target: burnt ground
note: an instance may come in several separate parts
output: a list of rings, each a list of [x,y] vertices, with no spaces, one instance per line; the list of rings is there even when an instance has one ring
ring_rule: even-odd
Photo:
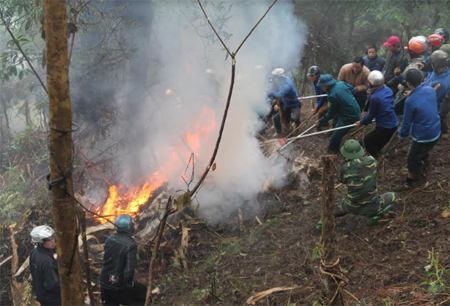
[[[282,188],[261,195],[259,201],[265,206],[264,211],[257,215],[261,223],[256,218],[254,212],[247,213],[245,204],[242,208],[242,223],[237,212],[230,216],[231,222],[212,226],[204,222],[185,219],[182,224],[189,229],[189,246],[185,249],[187,269],[183,267],[183,261],[172,255],[180,245],[181,235],[179,229],[174,229],[166,236],[167,244],[161,253],[164,258],[158,268],[155,285],[160,291],[153,303],[158,305],[231,304],[243,305],[256,293],[276,287],[295,287],[291,290],[272,294],[255,303],[263,305],[321,305],[323,284],[320,269],[320,232],[314,227],[321,214],[321,172],[310,171],[306,184],[291,183]],[[402,200],[385,218],[375,225],[369,225],[363,216],[347,215],[336,220],[337,248],[341,271],[350,279],[344,290],[345,305],[450,305],[450,281],[448,272],[450,268],[450,217],[445,217],[445,212],[450,210],[449,136],[445,134],[431,153],[431,165],[421,186],[415,189],[398,193]],[[389,155],[380,166],[379,183],[380,193],[391,191],[404,180],[406,173],[406,157],[408,145],[397,145],[394,138]],[[318,161],[326,148],[328,136],[305,138],[296,144],[295,153],[304,151],[304,156]],[[427,276],[426,266],[430,264],[429,254],[432,250],[439,255],[438,263],[428,270],[435,273]],[[336,188],[336,199],[340,198],[346,190],[343,186]],[[364,133],[373,129],[369,127],[353,136],[361,141]],[[141,277],[145,281],[148,266],[143,262]],[[343,160],[339,158],[336,162],[337,167]]]

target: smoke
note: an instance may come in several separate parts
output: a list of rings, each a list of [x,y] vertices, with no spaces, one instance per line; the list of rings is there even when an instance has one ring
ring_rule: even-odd
[[[149,51],[155,64],[150,66],[148,82],[156,84],[149,88],[150,94],[133,122],[146,131],[148,137],[130,140],[128,147],[143,148],[133,156],[133,160],[140,160],[141,169],[164,169],[170,185],[185,190],[192,174],[193,162],[184,174],[185,181],[180,178],[189,161],[191,150],[195,151],[194,179],[188,187],[192,188],[208,163],[214,148],[230,84],[231,60],[203,17],[196,1],[177,2],[173,1],[157,1],[154,8],[156,12],[151,27],[151,47]],[[261,125],[260,115],[267,111],[265,95],[268,83],[268,76],[273,68],[282,67],[287,71],[299,66],[306,28],[292,13],[293,9],[291,2],[279,1],[249,38],[237,56],[236,77],[231,106],[219,151],[216,160],[216,170],[210,172],[197,197],[201,213],[205,211],[210,219],[212,214],[206,212],[212,208],[223,213],[215,213],[212,221],[220,220],[233,208],[255,198],[271,174],[280,181],[283,170],[278,163],[275,167],[262,155],[254,134]],[[221,3],[205,5],[206,11],[231,50],[235,50],[270,5],[271,1],[229,1]],[[200,133],[199,148],[190,148],[187,133]],[[213,129],[204,133],[205,127]],[[128,173],[131,178],[136,173]]]
[[[126,114],[128,130],[127,143],[119,163],[122,167],[123,178],[133,184],[148,180],[153,175],[165,174],[170,186],[182,191],[193,187],[208,164],[215,146],[230,85],[231,60],[205,20],[196,1],[155,1],[148,7],[149,27],[147,42],[136,44],[141,62],[130,66],[130,77],[127,87],[122,89],[120,106]],[[210,172],[195,199],[200,203],[200,213],[213,221],[218,221],[227,216],[231,210],[245,202],[252,203],[269,177],[273,176],[278,184],[282,184],[283,164],[272,165],[261,153],[255,134],[263,125],[260,117],[268,111],[266,94],[270,72],[277,67],[282,67],[288,72],[299,65],[306,32],[305,25],[293,15],[294,8],[289,1],[278,1],[243,46],[236,57],[236,79],[229,113],[216,161],[216,169]],[[235,50],[268,8],[272,1],[246,1],[204,2],[205,8],[212,22],[225,40],[231,51]],[[195,152],[193,161],[191,154]]]

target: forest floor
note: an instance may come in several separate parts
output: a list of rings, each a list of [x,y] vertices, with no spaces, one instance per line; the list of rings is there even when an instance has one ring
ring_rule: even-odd
[[[152,303],[159,305],[218,304],[228,305],[235,304],[244,305],[255,293],[278,287],[293,287],[290,290],[274,293],[256,302],[257,305],[321,305],[323,285],[320,270],[320,231],[314,228],[321,215],[321,175],[316,173],[300,183],[292,184],[261,196],[259,200],[265,209],[255,216],[254,209],[247,210],[245,204],[241,209],[242,222],[238,211],[230,216],[230,222],[212,226],[197,220],[184,219],[184,227],[189,228],[189,244],[185,250],[187,270],[180,261],[168,261],[167,265],[160,265],[157,273],[155,286],[160,292]],[[450,218],[446,212],[450,211],[450,143],[448,134],[442,137],[430,156],[431,165],[420,187],[408,191],[398,192],[401,200],[387,216],[376,225],[369,225],[366,217],[349,215],[336,219],[337,248],[341,270],[349,279],[344,292],[345,305],[450,305]],[[404,181],[406,173],[406,160],[408,145],[398,145],[380,166],[378,181],[380,194],[391,191]],[[317,162],[327,147],[328,136],[306,138],[296,143],[295,150]],[[169,243],[176,249],[181,237],[180,230],[173,230]],[[364,132],[370,131],[374,127],[368,127],[352,137],[362,140]],[[336,188],[336,200],[345,193],[345,186]],[[142,263],[142,281],[146,282],[147,264]],[[343,162],[339,156],[335,163],[337,167]],[[434,253],[434,262],[430,258],[430,252]],[[396,138],[390,147],[395,147]],[[302,118],[309,117],[302,113]]]
[[[309,161],[313,167],[296,172],[286,171],[287,183],[283,188],[267,190],[258,197],[259,210],[255,212],[254,203],[250,202],[230,214],[227,222],[214,224],[193,217],[188,213],[179,213],[177,221],[172,221],[165,233],[156,268],[154,286],[157,290],[152,305],[244,305],[251,301],[256,293],[278,287],[287,287],[292,289],[273,293],[257,301],[255,305],[322,305],[324,276],[320,271],[320,241],[321,231],[314,228],[321,215],[321,170],[320,160],[327,147],[328,136],[324,135],[304,139],[295,143],[292,153]],[[369,225],[366,217],[349,215],[336,219],[337,250],[341,272],[348,278],[348,282],[343,288],[345,305],[397,306],[404,305],[450,305],[450,190],[450,141],[448,133],[442,137],[431,153],[431,164],[421,185],[413,190],[398,192],[401,200],[387,216],[376,225]],[[409,141],[397,146],[394,138],[389,155],[379,166],[378,184],[380,194],[391,191],[404,181],[406,173],[406,159]],[[98,246],[104,242],[111,231],[101,231],[96,234],[95,245],[91,245],[92,279],[96,284],[102,260]],[[148,285],[149,247],[144,243],[140,247],[136,279]],[[27,233],[16,238],[19,248],[19,263],[23,262],[32,248]],[[335,188],[336,199],[340,199],[345,193],[345,185]],[[374,128],[370,126],[351,137],[361,140],[364,134]],[[302,118],[307,118],[312,108],[303,107]],[[344,161],[339,155],[336,160],[336,168]],[[23,218],[36,220],[40,217],[32,214]],[[263,134],[273,136],[274,132],[272,127]],[[4,242],[1,247],[6,253],[9,243]],[[183,230],[188,240],[182,245]],[[23,234],[31,230],[24,227]],[[435,260],[429,259],[432,252]]]

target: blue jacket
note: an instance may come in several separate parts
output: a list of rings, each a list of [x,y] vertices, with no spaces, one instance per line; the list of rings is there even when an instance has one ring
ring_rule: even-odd
[[[401,128],[399,130],[398,134],[400,138],[406,138],[411,133],[414,140],[418,142],[432,142],[439,138],[440,134],[440,119],[437,107],[437,99],[433,88],[427,86],[422,83],[413,90],[405,101],[404,114]]]
[[[316,108],[319,109],[325,104],[327,103],[327,97],[318,97],[320,98],[316,98],[317,106]],[[319,95],[326,94],[322,89],[321,87],[317,86],[318,81],[318,77],[314,82],[315,91],[316,95]]]
[[[361,113],[359,105],[355,99],[353,94],[355,90],[354,87],[347,83],[342,81],[339,81],[328,90],[328,110],[326,114],[318,120],[321,122],[326,122],[331,119],[338,115],[339,121],[351,124],[359,120]]]
[[[372,59],[369,58],[367,54],[363,59],[364,59],[364,65],[371,71],[377,70],[378,71],[382,71],[383,68],[386,62],[386,60],[381,56],[376,55],[376,57]]]
[[[277,99],[281,99],[283,104],[283,107],[295,107],[300,105],[299,95],[298,94],[294,87],[292,80],[288,77],[281,77],[278,86],[278,91],[273,91],[269,92],[268,97],[274,98]]]
[[[437,74],[434,72],[430,72],[427,77],[427,78],[424,83],[425,85],[433,87],[433,89],[436,84],[440,83],[441,85],[436,92],[438,106],[438,110],[440,110],[443,102],[444,102],[446,96],[449,91],[450,83],[449,68],[447,67],[445,72],[439,73],[441,74]]]
[[[394,99],[392,90],[386,86],[382,86],[371,95],[370,100],[370,105],[368,114],[361,120],[361,124],[367,125],[371,123],[375,117],[376,122],[376,126],[384,128],[389,129],[396,127],[399,123],[397,116],[394,109]]]

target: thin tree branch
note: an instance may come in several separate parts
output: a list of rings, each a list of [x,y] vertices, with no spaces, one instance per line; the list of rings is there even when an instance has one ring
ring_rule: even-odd
[[[248,38],[267,14],[273,6],[278,0],[274,1],[265,13],[260,19],[241,43],[238,48],[237,51],[232,53],[223,41],[220,36],[215,29],[205,11],[200,1],[201,0],[197,0],[202,10],[205,17],[213,30],[225,48],[232,59],[231,76],[230,86],[225,109],[223,115],[221,125],[213,154],[208,165],[205,170],[200,179],[194,187],[192,191],[188,191],[191,197],[197,192],[210,170],[213,165],[218,151],[226,121],[228,112],[230,106],[234,85],[235,77],[236,55],[239,50],[243,45]]]
[[[74,43],[75,35],[77,33],[72,33],[71,37],[71,41],[69,55],[69,65],[70,63],[73,52]]]
[[[152,257],[150,262],[149,271],[149,283],[146,294],[145,306],[149,305],[151,301],[151,296],[154,276],[153,278],[155,263],[158,256],[158,252],[163,234],[166,226],[166,222],[169,215],[173,214],[176,210],[172,209],[171,206],[172,198],[170,197],[166,205],[166,210],[164,215],[162,219],[155,237],[156,237],[156,241],[154,247],[152,251]]]
[[[85,7],[93,0],[89,0],[85,2],[84,2],[76,12],[76,14],[80,13],[84,8]]]
[[[74,10],[73,24],[76,25],[78,20],[78,15],[83,9],[85,7],[93,0],[89,0],[85,2],[76,10]],[[72,55],[73,53],[74,41],[76,33],[75,31],[71,36],[71,42],[69,54],[69,63],[70,65]]]
[[[205,17],[212,29],[216,35],[218,39],[219,39],[223,46],[226,50],[230,57],[234,58],[234,55],[232,54],[227,46],[211,22],[204,9],[200,1],[201,0],[197,0],[202,11]]]
[[[269,7],[264,14],[255,25],[248,34],[238,47],[234,53],[236,56],[240,49],[253,32],[259,24],[265,17],[278,0],[274,0],[274,1]]]
[[[221,125],[213,154],[207,167],[198,182],[190,193],[191,196],[194,195],[203,182],[212,166],[215,160],[218,151],[226,121],[228,112],[230,105],[234,86],[235,76],[235,71],[236,61],[233,54],[232,56],[231,54],[232,60],[231,80],[230,85],[229,92],[226,105],[223,116]]]
[[[25,53],[17,39],[15,37],[8,25],[5,19],[1,7],[0,9],[0,16],[4,25],[6,29],[10,35],[25,59],[35,75],[39,81],[45,92],[48,94],[48,91],[46,86],[36,71],[34,67],[30,61],[28,57]]]

